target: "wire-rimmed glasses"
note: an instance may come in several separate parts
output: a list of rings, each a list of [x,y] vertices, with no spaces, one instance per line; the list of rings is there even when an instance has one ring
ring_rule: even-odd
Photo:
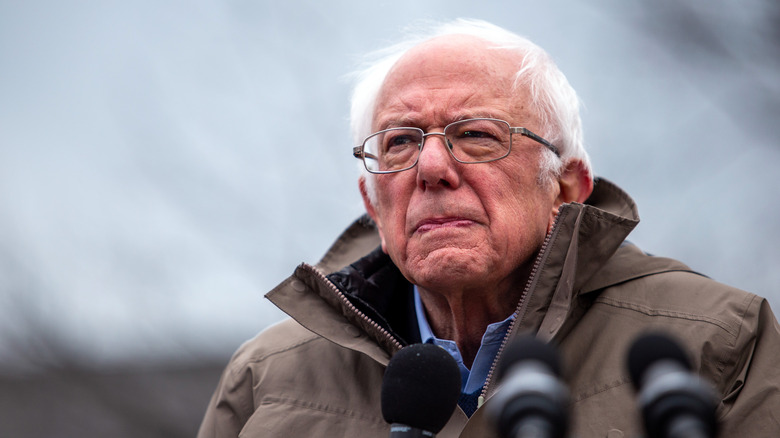
[[[560,157],[558,148],[543,138],[522,127],[511,127],[509,123],[503,120],[490,118],[472,118],[458,121],[447,125],[442,132],[425,133],[422,129],[411,127],[394,127],[377,132],[367,137],[361,145],[353,148],[353,155],[357,158],[362,159],[367,170],[372,173],[378,174],[395,173],[413,168],[417,163],[426,138],[433,135],[443,136],[449,152],[456,161],[462,163],[484,163],[499,160],[509,155],[512,145],[512,135],[518,134],[528,137],[543,145]]]

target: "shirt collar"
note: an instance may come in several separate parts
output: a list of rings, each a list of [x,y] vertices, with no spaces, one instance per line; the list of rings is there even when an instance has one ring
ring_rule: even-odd
[[[511,323],[516,318],[514,313],[504,320],[496,323],[489,324],[482,338],[481,345],[470,371],[465,365],[459,349],[454,341],[437,338],[433,333],[425,314],[417,286],[414,285],[414,294],[415,309],[422,342],[435,344],[446,350],[455,360],[460,368],[462,380],[462,393],[472,393],[484,385],[488,373]]]

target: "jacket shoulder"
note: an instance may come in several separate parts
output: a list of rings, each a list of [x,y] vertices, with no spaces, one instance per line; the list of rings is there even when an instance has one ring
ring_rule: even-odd
[[[237,371],[245,368],[251,364],[261,363],[277,355],[292,351],[308,343],[321,339],[319,336],[306,329],[289,317],[268,327],[259,333],[253,338],[243,343],[236,351],[230,361],[228,368]]]
[[[736,337],[744,323],[750,307],[758,305],[761,298],[751,293],[716,281],[704,275],[694,271],[684,264],[673,259],[653,256],[643,253],[633,246],[615,255],[617,259],[605,268],[610,272],[611,280],[605,284],[595,302],[605,304],[617,309],[622,309],[651,317],[663,317],[713,325],[724,331],[731,337]]]
[[[381,415],[379,398],[384,366],[365,355],[338,345],[308,330],[292,319],[286,319],[267,328],[239,348],[226,368],[207,412],[200,436],[267,436],[283,432],[292,436],[358,436],[367,431],[373,431],[368,436],[386,436],[388,427]],[[203,434],[204,430],[218,432],[214,435]],[[348,379],[342,378],[347,369],[350,375]]]
[[[613,260],[591,280],[592,290],[581,294],[582,316],[561,343],[565,363],[578,364],[570,370],[570,382],[578,427],[605,430],[612,428],[629,431],[640,421],[634,412],[627,413],[617,406],[633,405],[635,396],[625,364],[626,354],[635,339],[649,332],[663,332],[677,340],[689,354],[693,370],[714,384],[721,400],[717,415],[732,418],[728,428],[745,426],[748,422],[734,419],[748,416],[750,412],[769,411],[770,407],[758,409],[757,405],[767,393],[762,387],[776,388],[780,381],[776,365],[778,358],[777,348],[770,346],[780,338],[777,323],[764,299],[754,294],[718,282],[696,272],[676,260],[646,255],[634,247],[621,249]],[[776,409],[778,396],[766,398],[768,405]]]

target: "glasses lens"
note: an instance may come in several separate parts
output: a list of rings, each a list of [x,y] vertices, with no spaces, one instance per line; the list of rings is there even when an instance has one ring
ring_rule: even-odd
[[[391,128],[374,134],[366,139],[364,143],[364,161],[368,170],[374,172],[392,172],[406,169],[414,165],[418,157],[423,137],[422,130],[414,128]]]
[[[461,162],[482,162],[495,160],[505,157],[510,152],[510,127],[508,123],[500,120],[488,119],[469,119],[450,124],[445,129],[445,136],[451,145],[452,153]]]

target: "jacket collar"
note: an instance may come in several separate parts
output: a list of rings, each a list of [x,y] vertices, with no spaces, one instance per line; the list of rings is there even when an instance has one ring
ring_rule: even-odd
[[[522,332],[532,332],[542,339],[548,341],[556,337],[566,325],[572,326],[578,318],[574,315],[575,303],[579,295],[596,290],[583,288],[594,278],[599,278],[598,285],[604,287],[612,283],[615,279],[602,278],[600,272],[622,245],[628,235],[638,223],[639,219],[635,203],[624,191],[605,179],[596,178],[593,194],[584,204],[574,203],[562,205],[556,222],[539,254],[523,300],[518,307],[518,323],[511,328],[510,335]]]
[[[528,331],[537,332],[539,337],[549,340],[566,331],[564,325],[569,323],[576,312],[573,304],[579,296],[646,273],[642,268],[627,272],[623,269],[610,269],[607,262],[620,251],[625,238],[637,224],[639,219],[635,203],[626,193],[609,181],[597,177],[593,194],[584,204],[573,203],[562,205],[557,220],[536,260],[537,268],[529,281],[525,298],[518,308],[517,322],[510,331],[510,336],[515,333]],[[344,338],[344,330],[333,330],[333,322],[355,325],[369,332],[374,331],[375,326],[354,315],[364,305],[382,315],[386,308],[374,308],[374,300],[369,296],[357,306],[332,297],[340,289],[362,296],[355,280],[366,266],[389,275],[375,266],[378,261],[390,264],[389,258],[377,257],[376,249],[380,242],[374,224],[367,216],[363,216],[346,229],[316,266],[316,270],[326,275],[339,271],[359,271],[357,277],[348,272],[335,286],[333,275],[323,283],[324,275],[312,279],[311,270],[299,268],[294,275],[265,296],[307,328],[345,346],[357,347],[356,339]],[[363,346],[370,349],[373,356],[386,363],[388,356],[380,354],[372,347]],[[392,352],[398,347],[379,340],[383,350]],[[374,284],[375,296],[382,296],[382,284]],[[316,293],[302,295],[300,288]],[[404,288],[396,284],[396,288],[402,296]],[[385,321],[379,321],[378,326],[385,328]],[[348,297],[347,301],[354,301],[353,297]],[[373,252],[368,258],[360,259]],[[376,341],[377,336],[369,334]]]

